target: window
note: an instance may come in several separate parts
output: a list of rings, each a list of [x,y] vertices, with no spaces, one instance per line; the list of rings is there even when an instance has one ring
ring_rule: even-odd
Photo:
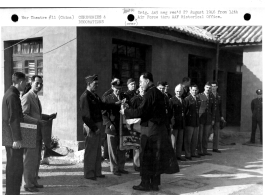
[[[42,45],[42,40],[32,40],[34,41],[23,42],[14,46],[13,49],[13,61],[12,74],[15,72],[19,71],[25,73],[27,81],[29,82],[32,76],[35,75],[39,75],[43,77],[43,56],[42,52],[43,50]],[[41,95],[43,94],[43,89],[38,93]]]
[[[134,78],[137,82],[139,79],[139,77],[141,73],[145,71],[146,67],[146,58],[145,60],[146,54],[146,46],[129,42],[125,42],[117,40],[113,40],[112,49],[112,74],[121,78],[122,81],[125,88],[128,78]]]

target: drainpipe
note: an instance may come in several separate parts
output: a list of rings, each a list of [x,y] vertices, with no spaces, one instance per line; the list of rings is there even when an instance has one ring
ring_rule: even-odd
[[[218,71],[219,63],[218,65],[219,59],[219,39],[221,35],[219,33],[216,37],[217,46],[216,55],[216,62],[215,75],[215,79],[216,83],[218,80]]]

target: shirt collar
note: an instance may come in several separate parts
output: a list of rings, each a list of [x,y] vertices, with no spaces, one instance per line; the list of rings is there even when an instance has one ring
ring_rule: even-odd
[[[38,98],[38,95],[35,93],[34,92],[32,88],[30,91],[34,96],[36,98]]]

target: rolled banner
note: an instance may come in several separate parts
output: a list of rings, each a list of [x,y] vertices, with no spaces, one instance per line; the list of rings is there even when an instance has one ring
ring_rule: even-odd
[[[40,122],[40,124],[41,132],[43,141],[45,145],[45,146],[50,147],[51,143],[52,130],[52,126],[53,120],[46,120],[42,122]]]

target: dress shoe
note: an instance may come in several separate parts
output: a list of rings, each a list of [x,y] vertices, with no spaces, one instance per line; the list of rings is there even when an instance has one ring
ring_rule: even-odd
[[[184,157],[187,159],[192,161],[192,157]]]
[[[187,161],[186,160],[184,157],[177,157],[177,160],[183,161]]]
[[[25,191],[32,192],[39,192],[39,190],[35,187],[24,187]]]
[[[121,173],[117,171],[113,172],[113,174],[117,176],[121,176]]]
[[[95,177],[89,177],[85,179],[94,180],[94,181],[98,179]]]
[[[213,149],[213,152],[220,153],[221,153],[221,151],[217,149]]]
[[[124,174],[128,174],[129,172],[125,170],[119,170],[119,173]]]
[[[44,186],[42,185],[37,184],[33,187],[38,188],[44,188]]]
[[[202,156],[206,156],[202,153],[198,153],[198,155]]]
[[[159,189],[158,185],[151,185],[151,190],[154,191],[159,191]]]
[[[212,156],[212,153],[209,153],[207,152],[202,154]]]
[[[99,178],[105,178],[105,175],[98,175],[100,176],[96,176]]]
[[[197,158],[201,158],[201,156],[199,155],[192,155],[192,157]]]
[[[135,190],[144,191],[150,191],[150,187],[149,186],[145,186],[141,184],[137,186],[133,186],[134,191]]]

